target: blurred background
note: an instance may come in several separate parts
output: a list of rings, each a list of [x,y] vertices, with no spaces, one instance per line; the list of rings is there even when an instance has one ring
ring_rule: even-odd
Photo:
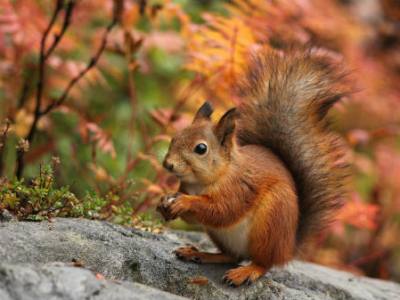
[[[0,8],[0,210],[8,209],[20,219],[39,220],[56,216],[66,216],[96,218],[155,231],[163,230],[160,218],[153,210],[160,196],[177,188],[176,179],[165,173],[160,165],[171,135],[188,124],[196,108],[206,99],[217,107],[216,116],[239,102],[233,90],[245,67],[251,53],[259,48],[282,49],[295,45],[314,45],[344,64],[349,72],[356,92],[335,109],[331,116],[333,127],[347,142],[354,175],[351,191],[345,206],[338,215],[338,221],[318,239],[318,248],[308,260],[369,276],[400,281],[400,2],[396,0],[234,0],[230,1],[204,0],[148,0],[1,0]],[[182,229],[195,229],[178,220],[167,226]]]

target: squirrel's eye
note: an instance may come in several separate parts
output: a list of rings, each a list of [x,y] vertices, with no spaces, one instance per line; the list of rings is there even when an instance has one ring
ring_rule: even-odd
[[[202,155],[206,153],[207,149],[207,145],[203,143],[199,143],[199,145],[198,143],[194,149],[194,152],[200,155]]]

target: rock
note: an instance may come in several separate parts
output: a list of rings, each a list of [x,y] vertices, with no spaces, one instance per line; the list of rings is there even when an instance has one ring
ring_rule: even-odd
[[[7,210],[5,209],[2,210],[0,210],[0,222],[9,222],[17,219]]]
[[[68,266],[59,263],[54,265],[49,265],[37,267],[27,264],[16,265],[0,264],[0,299],[4,300],[19,299],[23,300],[34,299],[69,299],[74,300],[82,299],[105,300],[144,300],[148,299],[173,300],[186,299],[141,284],[130,282],[119,282],[102,279],[98,279],[93,273],[85,269]]]
[[[153,234],[108,223],[81,219],[65,219],[59,218],[50,223],[12,222],[0,222],[0,299],[136,299],[128,296],[130,290],[132,295],[136,295],[138,290],[143,291],[143,300],[150,294],[158,292],[154,288],[182,296],[197,299],[390,299],[397,299],[400,294],[400,284],[361,277],[309,263],[295,261],[284,268],[271,270],[266,276],[250,287],[231,288],[222,284],[221,278],[230,265],[199,265],[178,261],[172,253],[173,249],[189,242],[203,249],[210,248],[210,244],[203,234],[197,233],[169,232],[162,234]],[[32,285],[54,290],[56,294],[41,294],[40,297],[33,293]],[[84,269],[71,267],[71,260],[95,273],[101,273],[107,280],[99,282],[92,273]],[[191,284],[191,279],[204,276],[209,279],[206,285]],[[30,284],[28,275],[22,276],[26,270],[36,281]],[[48,264],[54,262],[62,262],[68,265],[54,266]],[[64,297],[59,296],[58,288],[69,295]],[[101,291],[99,295],[90,294],[97,289]],[[109,298],[96,298],[100,295],[110,295]],[[9,292],[15,290],[21,291],[18,295]],[[174,297],[164,293],[160,297]],[[146,285],[148,290],[140,290],[146,288],[138,283]],[[68,284],[69,288],[64,288],[62,284]],[[26,297],[19,296],[26,293]]]

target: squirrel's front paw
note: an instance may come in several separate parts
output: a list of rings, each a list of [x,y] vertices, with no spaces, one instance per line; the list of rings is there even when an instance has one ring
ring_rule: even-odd
[[[157,205],[157,210],[159,211],[166,221],[172,220],[178,217],[180,210],[182,210],[178,208],[182,205],[174,205],[178,202],[182,202],[178,200],[181,197],[182,193],[177,192],[179,193],[172,194],[168,194],[162,197],[160,202],[158,206]]]

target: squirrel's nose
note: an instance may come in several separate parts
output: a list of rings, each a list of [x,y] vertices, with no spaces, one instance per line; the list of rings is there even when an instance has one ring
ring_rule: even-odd
[[[166,160],[164,160],[163,164],[164,168],[168,170],[169,171],[173,171],[174,165]]]

